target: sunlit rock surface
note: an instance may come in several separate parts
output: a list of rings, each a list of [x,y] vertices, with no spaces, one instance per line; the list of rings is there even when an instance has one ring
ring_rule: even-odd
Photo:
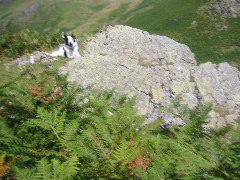
[[[204,102],[212,102],[214,105],[213,110],[209,115],[209,126],[215,128],[233,122],[239,118],[240,110],[240,74],[238,70],[227,63],[222,63],[218,65],[207,63],[197,66],[194,55],[188,47],[164,36],[151,35],[147,32],[126,26],[110,26],[85,43],[84,48],[84,55],[79,59],[72,60],[64,67],[60,69],[61,73],[68,74],[68,80],[85,86],[92,85],[97,89],[111,89],[115,88],[118,92],[127,94],[131,97],[136,97],[137,101],[136,108],[141,115],[146,115],[146,124],[158,118],[163,118],[166,123],[182,123],[179,119],[161,112],[158,107],[160,104],[166,106],[170,105],[170,100],[181,94],[183,102],[192,108],[198,104]]]
[[[221,14],[223,17],[228,18],[235,18],[240,16],[240,0],[220,0],[219,2],[219,0],[215,2],[214,1],[213,6],[219,14]]]

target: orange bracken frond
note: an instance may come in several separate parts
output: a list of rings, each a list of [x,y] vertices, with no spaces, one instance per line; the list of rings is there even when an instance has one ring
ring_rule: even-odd
[[[139,168],[143,171],[142,172],[146,171],[150,164],[151,160],[150,158],[144,158],[140,155],[136,157],[133,162],[129,163],[127,167],[131,170],[130,173],[130,175],[134,175],[135,174],[134,169]]]
[[[50,86],[49,84],[45,84],[44,87],[44,88],[37,86],[29,86],[28,91],[30,95],[31,95],[38,100],[45,104],[47,104],[53,101],[59,97],[62,96],[61,89],[62,91],[62,86],[60,85],[56,86],[55,90],[50,95],[46,95],[46,92],[49,90]]]
[[[2,159],[0,159],[0,179],[5,175],[7,175],[9,173],[11,165],[13,164],[14,160],[15,159],[8,161],[4,166],[4,160]]]

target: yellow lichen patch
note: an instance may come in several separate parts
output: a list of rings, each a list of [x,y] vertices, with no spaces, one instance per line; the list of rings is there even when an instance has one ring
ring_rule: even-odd
[[[151,92],[154,99],[158,100],[162,100],[164,97],[165,96],[162,88],[154,87],[152,87]]]

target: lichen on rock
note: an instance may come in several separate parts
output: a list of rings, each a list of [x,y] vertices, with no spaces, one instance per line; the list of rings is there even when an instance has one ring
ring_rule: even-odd
[[[60,69],[61,73],[68,74],[68,81],[76,82],[85,86],[92,85],[97,89],[111,89],[115,88],[119,93],[125,93],[132,97],[136,97],[136,108],[141,115],[146,115],[146,124],[158,118],[162,118],[168,123],[183,123],[178,119],[163,113],[158,109],[158,105],[168,106],[171,100],[181,95],[185,103],[191,108],[202,102],[213,102],[214,108],[209,117],[210,127],[215,127],[220,125],[224,125],[229,122],[233,122],[239,118],[240,110],[240,79],[239,81],[240,74],[238,70],[227,63],[222,63],[218,65],[207,63],[197,66],[194,55],[188,47],[164,36],[151,35],[147,32],[126,26],[118,25],[114,27],[110,26],[85,43],[84,48],[84,55],[79,59],[72,60],[65,66]],[[226,110],[224,115],[218,112],[218,106]]]
[[[240,16],[240,0],[220,0],[219,2],[219,0],[215,2],[214,1],[213,6],[217,12],[223,16],[223,17],[228,18],[235,18]]]

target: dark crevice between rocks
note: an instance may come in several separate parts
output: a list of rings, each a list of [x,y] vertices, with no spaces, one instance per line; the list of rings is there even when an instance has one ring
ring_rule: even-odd
[[[194,93],[198,101],[198,105],[199,104],[203,102],[203,96],[202,96],[197,83],[196,82],[195,78],[192,74],[191,72],[190,77],[191,75],[190,79],[191,77],[190,81],[194,83]]]
[[[151,92],[146,92],[141,90],[134,86],[132,87],[139,92],[144,94],[150,97],[154,97],[153,96]]]
[[[165,60],[165,63],[164,61],[166,68],[167,66],[167,70],[165,70],[169,72],[169,73],[167,77],[169,85],[168,87],[166,86],[165,86],[167,90],[169,93],[169,97],[170,99],[174,98],[174,95],[172,94],[174,94],[171,87],[172,85],[173,79],[172,78],[173,74],[172,74],[170,69],[169,66],[168,62]]]
[[[198,105],[199,104],[203,102],[203,98],[198,87],[196,83],[195,82],[195,86],[194,89],[195,87],[195,92],[194,92],[196,97],[198,101]]]
[[[125,68],[129,70],[131,69],[126,66],[122,64],[118,64],[120,63],[116,64],[117,65]]]
[[[133,86],[133,88],[139,92],[144,94],[149,97],[149,103],[153,105],[154,106],[154,110],[153,111],[155,111],[155,109],[159,107],[160,103],[155,102],[154,99],[153,95],[151,91],[147,92],[143,91],[138,89],[137,87]],[[152,89],[152,87],[149,88]]]
[[[154,100],[154,99],[153,95],[151,91],[150,92],[146,92],[141,90],[134,86],[133,87],[134,89],[140,93],[144,94],[149,97],[148,102],[153,105],[153,107],[151,111],[152,112],[149,112],[145,115],[146,119],[146,121],[142,124],[142,128],[143,127],[150,123],[160,117],[155,114],[157,113],[159,106],[160,108],[160,103],[156,103]],[[149,88],[152,89],[152,87]]]

